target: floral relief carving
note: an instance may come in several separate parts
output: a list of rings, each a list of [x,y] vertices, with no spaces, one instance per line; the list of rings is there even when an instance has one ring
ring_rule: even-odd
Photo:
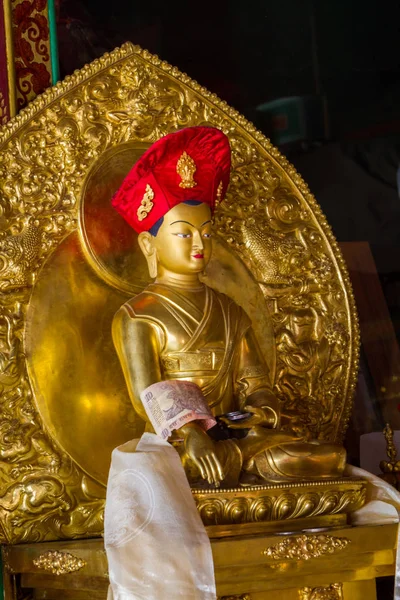
[[[289,537],[278,544],[271,546],[264,550],[264,555],[275,560],[308,560],[342,551],[350,544],[351,540],[344,537],[338,537],[325,534],[317,535],[304,535]]]
[[[42,554],[37,559],[33,559],[33,563],[38,569],[42,569],[56,575],[63,575],[78,571],[83,568],[86,564],[84,560],[75,556],[67,552],[53,551],[48,551]]]
[[[312,587],[305,587],[299,590],[299,600],[343,600],[343,583],[334,583],[328,586],[310,588]]]

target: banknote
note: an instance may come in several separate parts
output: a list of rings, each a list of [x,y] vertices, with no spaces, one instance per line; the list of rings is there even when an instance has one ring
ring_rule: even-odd
[[[179,380],[171,380],[153,384],[141,392],[140,397],[149,419],[155,431],[161,438],[166,439],[171,435],[172,431],[178,429],[189,422],[195,420],[206,430],[214,426],[216,422],[199,387],[195,383]]]

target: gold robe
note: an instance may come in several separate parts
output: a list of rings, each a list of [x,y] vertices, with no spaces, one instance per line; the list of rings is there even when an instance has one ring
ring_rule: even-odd
[[[229,298],[205,286],[196,293],[204,295],[204,307],[194,301],[193,293],[155,282],[120,308],[113,321],[113,337],[134,407],[147,423],[146,430],[153,431],[140,399],[140,393],[151,384],[168,379],[191,381],[200,387],[214,416],[244,408],[248,397],[260,391],[265,399],[262,406],[270,406],[277,417],[274,430],[257,426],[251,428],[244,439],[218,441],[217,453],[226,474],[224,485],[236,485],[242,469],[256,481],[262,480],[275,481],[302,478],[339,476],[345,465],[345,453],[338,445],[305,442],[279,430],[279,405],[271,390],[268,369],[258,345],[249,319],[242,309]],[[189,479],[193,484],[199,480],[199,473],[185,456],[184,447],[176,443]]]
[[[192,381],[200,387],[214,415],[242,409],[248,396],[261,388],[272,394],[268,368],[261,353],[248,317],[241,308],[228,297],[205,286],[205,303],[202,311],[185,295],[169,286],[155,283],[150,285],[141,293],[123,305],[116,315],[113,326],[113,337],[130,390],[137,389],[132,398],[135,408],[140,402],[140,392],[156,381],[172,379]],[[135,328],[135,322],[138,329],[147,324],[154,350],[152,359],[158,363],[158,369],[152,369],[147,376],[133,364],[127,364],[128,357],[123,346],[128,342],[126,327]],[[136,363],[142,362],[141,349],[137,348]],[[151,380],[157,372],[159,379]]]

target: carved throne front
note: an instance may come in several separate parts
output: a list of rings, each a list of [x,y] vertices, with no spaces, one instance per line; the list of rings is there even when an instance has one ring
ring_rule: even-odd
[[[357,374],[358,330],[353,298],[345,265],[331,230],[307,186],[286,159],[249,122],[187,76],[139,48],[128,44],[86,67],[40,96],[0,131],[1,230],[0,245],[0,338],[1,442],[0,543],[36,549],[32,575],[60,571],[62,577],[104,559],[101,542],[72,542],[32,546],[36,543],[101,537],[105,489],[112,448],[141,435],[144,425],[134,413],[111,338],[111,319],[121,304],[148,285],[147,265],[139,250],[136,235],[110,206],[110,199],[135,161],[155,139],[185,126],[211,124],[227,133],[232,146],[233,170],[228,196],[215,215],[214,255],[205,275],[206,284],[232,297],[248,314],[268,363],[275,392],[300,431],[310,432],[314,438],[341,443],[347,426]],[[193,492],[200,512],[212,539],[345,525],[346,513],[362,505],[365,495],[364,482],[349,480],[274,485],[240,490]],[[21,573],[25,558],[15,558],[18,547],[7,547],[4,557],[12,573]],[[84,564],[50,554],[66,547],[75,548]],[[38,548],[51,547],[51,552],[40,553]],[[21,571],[14,566],[20,560]]]

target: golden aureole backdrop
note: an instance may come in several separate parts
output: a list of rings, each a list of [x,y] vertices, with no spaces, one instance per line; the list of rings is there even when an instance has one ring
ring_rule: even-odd
[[[313,196],[289,162],[242,116],[175,68],[129,43],[89,65],[37,98],[0,131],[0,305],[0,393],[1,411],[0,542],[13,543],[101,535],[106,480],[113,447],[141,435],[144,424],[133,411],[111,336],[111,319],[120,306],[149,283],[147,266],[137,244],[137,235],[111,207],[110,200],[131,167],[151,143],[168,133],[191,125],[213,125],[229,136],[234,165],[227,197],[215,213],[213,255],[203,279],[211,287],[232,297],[249,315],[270,369],[272,382],[286,414],[293,415],[298,429],[320,440],[342,442],[349,416],[357,372],[358,332],[353,299],[344,263],[332,234]]]

